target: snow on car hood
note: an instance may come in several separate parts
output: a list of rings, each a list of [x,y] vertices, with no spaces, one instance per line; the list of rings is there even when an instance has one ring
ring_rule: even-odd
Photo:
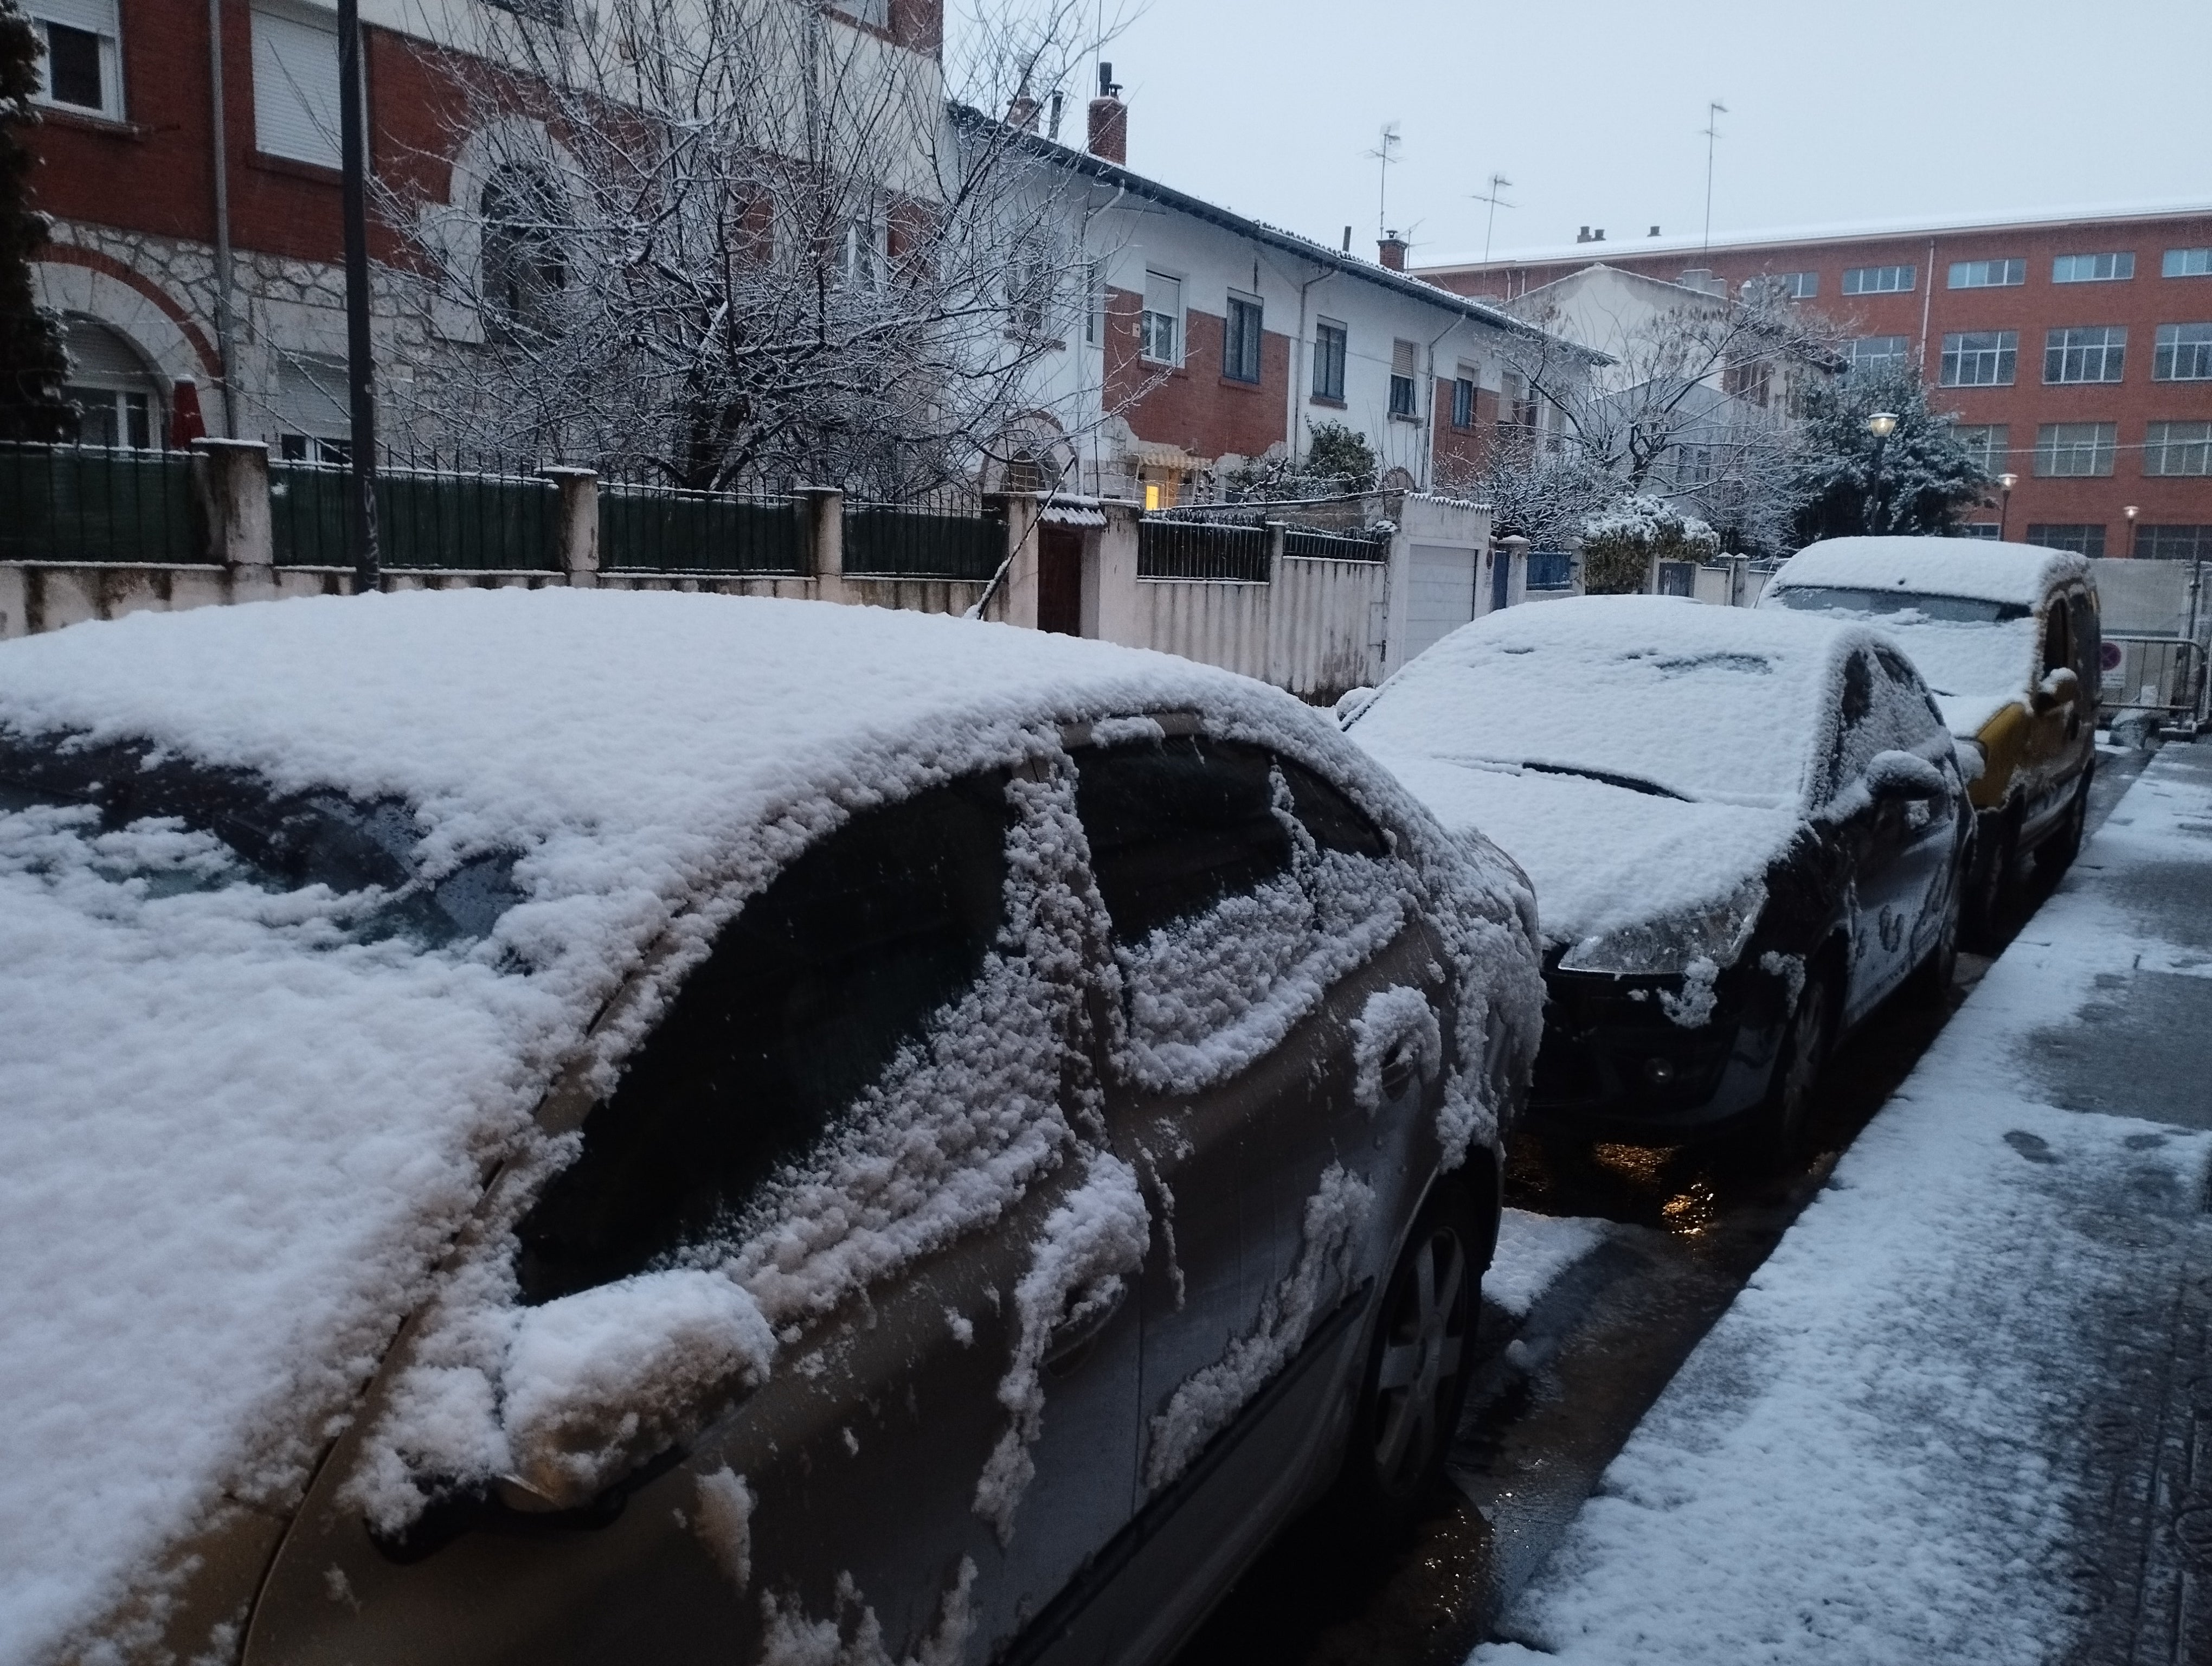
[[[2072,578],[2087,582],[2091,569],[2081,555],[2043,546],[1941,537],[1869,536],[1825,539],[1802,549],[1778,569],[1769,585],[1857,587],[1969,598],[2036,608],[2055,585]]]
[[[148,741],[206,765],[254,771],[278,791],[319,787],[411,805],[428,868],[507,848],[520,897],[481,938],[434,948],[358,932],[359,898],[226,882],[222,847],[175,824],[103,830],[89,810],[0,808],[0,1663],[48,1657],[146,1585],[155,1563],[227,1497],[282,1511],[408,1312],[495,1161],[532,1152],[531,1111],[613,992],[657,940],[678,940],[660,988],[702,953],[715,926],[795,853],[860,806],[1034,750],[1036,726],[1195,705],[1239,733],[1328,764],[1372,810],[1408,829],[1417,860],[1509,922],[1522,898],[1513,877],[1463,856],[1389,781],[1285,694],[1188,661],[1069,638],[888,610],[670,594],[505,590],[283,601],[87,624],[0,646],[0,730]],[[600,1046],[603,1083],[635,1025]]]
[[[1441,759],[1381,755],[1448,828],[1480,831],[1526,870],[1535,892],[1540,929],[1546,944],[1556,946],[1707,905],[1727,897],[1784,851],[1801,824],[1795,811],[1680,800],[1633,791],[1579,777],[1519,772]]]

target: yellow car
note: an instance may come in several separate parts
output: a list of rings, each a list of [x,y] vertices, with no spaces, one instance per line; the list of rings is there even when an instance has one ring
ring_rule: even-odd
[[[1970,774],[1977,830],[1965,927],[1970,938],[1986,943],[1997,934],[2019,894],[2028,860],[2048,869],[2069,865],[2081,842],[2094,760],[2094,704],[2100,641],[2097,599],[2087,561],[2077,555],[2039,546],[1943,538],[1856,537],[1812,544],[1783,565],[1760,598],[1759,605],[1858,614],[1884,631],[1907,654],[1935,693]]]

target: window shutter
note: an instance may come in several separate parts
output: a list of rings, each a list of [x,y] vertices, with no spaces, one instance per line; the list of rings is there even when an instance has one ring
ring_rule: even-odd
[[[1409,378],[1413,375],[1416,348],[1413,343],[1403,340],[1395,340],[1393,346],[1392,375]]]
[[[30,0],[25,9],[35,18],[104,36],[112,40],[118,33],[117,0]]]
[[[1182,283],[1178,279],[1149,271],[1146,274],[1145,306],[1146,311],[1179,319],[1182,313]]]
[[[264,153],[337,168],[341,162],[338,39],[335,30],[258,9],[252,14],[255,133],[257,148]]]

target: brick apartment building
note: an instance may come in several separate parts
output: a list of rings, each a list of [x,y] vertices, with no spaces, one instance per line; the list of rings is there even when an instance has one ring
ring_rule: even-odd
[[[1507,300],[1598,262],[1721,294],[1765,279],[1845,325],[1854,368],[1919,366],[1936,409],[1957,411],[1961,435],[1991,472],[2017,477],[2008,502],[1968,514],[1972,530],[2111,556],[2212,557],[2212,210],[1894,229],[1826,236],[1765,237],[1705,246],[1682,240],[1592,240],[1512,260],[1438,263],[1419,275],[1463,295]]]

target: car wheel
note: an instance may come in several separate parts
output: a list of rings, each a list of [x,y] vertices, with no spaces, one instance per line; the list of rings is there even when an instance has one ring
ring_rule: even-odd
[[[1765,1166],[1780,1166],[1795,1161],[1807,1145],[1814,1095],[1833,1042],[1834,1009],[1826,971],[1816,970],[1808,974],[1790,1018],[1775,1063],[1768,1092],[1751,1137],[1753,1157]]]
[[[1384,1289],[1352,1425],[1329,1514],[1340,1526],[1361,1535],[1387,1535],[1402,1529],[1440,1478],[1470,1382],[1482,1267],[1476,1262],[1491,1239],[1480,1232],[1479,1213],[1463,1183],[1449,1177],[1439,1183],[1416,1223]]]
[[[2085,837],[2091,775],[2085,770],[2067,813],[2067,818],[2062,827],[2035,850],[2033,858],[2038,872],[2052,875],[2069,867],[2078,854]]]
[[[1991,952],[2001,947],[2004,926],[2018,889],[2018,823],[2016,816],[2009,812],[1990,828],[1986,848],[1976,851],[1966,918],[1968,946]]]

